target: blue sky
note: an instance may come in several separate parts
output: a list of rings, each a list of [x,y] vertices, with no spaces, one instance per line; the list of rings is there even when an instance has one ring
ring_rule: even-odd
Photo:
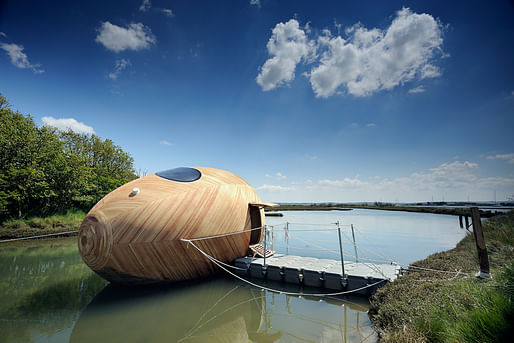
[[[136,169],[148,173],[180,166],[207,166],[229,170],[245,178],[266,201],[282,202],[480,200],[503,200],[514,195],[514,12],[511,1],[480,2],[386,1],[156,1],[158,0],[73,2],[7,1],[0,2],[0,91],[17,111],[31,114],[38,124],[73,129],[111,139],[134,157]]]

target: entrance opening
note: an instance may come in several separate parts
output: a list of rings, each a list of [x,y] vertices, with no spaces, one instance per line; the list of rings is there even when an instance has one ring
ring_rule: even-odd
[[[252,230],[251,233],[250,242],[249,244],[251,245],[259,243],[261,236],[262,229],[262,225],[261,212],[259,207],[250,205],[249,207],[250,211],[251,230],[252,229],[261,227],[260,229]]]

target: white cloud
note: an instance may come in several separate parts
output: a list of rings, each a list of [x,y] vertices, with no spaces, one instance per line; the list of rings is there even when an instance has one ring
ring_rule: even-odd
[[[277,179],[282,180],[286,179],[287,177],[281,173],[279,172],[278,171],[275,175]]]
[[[268,52],[272,57],[267,60],[261,68],[256,80],[263,90],[267,91],[288,83],[294,79],[296,66],[302,59],[307,59],[313,50],[312,42],[308,41],[304,31],[300,28],[297,20],[292,19],[285,23],[278,23],[272,31],[272,35],[267,44],[267,48]]]
[[[435,78],[441,76],[441,73],[439,68],[435,66],[430,64],[427,64],[423,66],[420,73],[421,73],[420,77],[421,79],[428,78]]]
[[[7,36],[4,32],[0,32],[0,36],[5,37],[3,38],[7,38]]]
[[[95,41],[104,45],[107,49],[117,53],[126,50],[135,50],[148,49],[150,45],[155,43],[156,39],[149,28],[141,23],[132,23],[125,28],[112,24],[108,21],[102,23]]]
[[[483,186],[487,183],[497,182],[499,180],[494,179],[488,180],[479,178],[474,174],[478,167],[477,163],[456,161],[454,162],[444,163],[437,167],[429,169],[429,172],[423,172],[413,173],[409,176],[400,177],[392,179],[373,177],[374,181],[370,182],[361,180],[357,174],[355,178],[346,178],[333,180],[329,179],[323,179],[318,181],[315,185],[311,186],[312,189],[320,188],[329,188],[349,190],[353,190],[357,189],[363,192],[375,193],[386,191],[394,193],[401,192],[424,191],[438,192],[454,189],[471,188],[477,185]],[[499,178],[504,181],[507,179]]]
[[[167,16],[170,17],[174,17],[174,14],[172,10],[171,9],[163,8],[159,10]]]
[[[442,26],[432,15],[413,13],[409,8],[402,8],[389,26],[384,30],[376,28],[368,29],[358,23],[346,29],[344,38],[338,33],[335,37],[327,28],[314,40],[310,40],[294,18],[285,23],[277,24],[267,45],[268,51],[271,56],[263,65],[257,77],[257,82],[265,92],[294,80],[296,66],[302,61],[307,64],[316,63],[306,75],[309,79],[316,97],[326,98],[334,95],[347,93],[356,96],[368,96],[378,91],[391,89],[414,79],[435,78],[441,75],[440,69],[432,63],[437,53],[444,55],[441,48],[443,43]]]
[[[367,122],[366,127],[377,127],[377,125],[375,123],[371,122],[372,123],[368,123]]]
[[[408,93],[414,94],[419,93],[425,92],[425,88],[424,90],[423,86],[420,86],[413,88],[408,91]]]
[[[288,187],[277,185],[269,185],[265,184],[261,186],[260,186],[255,189],[260,190],[275,192],[276,191],[280,192],[287,191],[294,191],[297,189],[294,187]]]
[[[143,1],[139,8],[139,11],[146,12],[151,8],[151,1],[149,0],[143,0]]]
[[[505,160],[510,164],[514,164],[514,153],[510,153],[508,154],[498,154],[491,156],[487,156],[487,159],[491,159],[490,160],[494,159],[498,159]]]
[[[439,70],[434,66],[429,64],[436,51],[440,51],[443,42],[441,28],[441,24],[429,14],[417,14],[412,12],[407,7],[397,12],[397,16],[386,30],[374,29],[367,29],[358,24],[347,30],[348,40],[340,36],[334,37],[327,31],[318,38],[319,49],[326,49],[321,55],[320,64],[312,69],[310,75],[310,81],[316,96],[326,98],[335,94],[343,87],[350,94],[357,96],[367,96],[377,91],[391,89],[417,77],[435,77],[440,75]]]
[[[162,145],[171,146],[172,144],[172,143],[166,140],[161,140],[159,143]]]
[[[350,127],[354,128],[359,127],[359,124],[355,122],[354,122],[350,124]]]
[[[259,7],[261,6],[260,0],[250,0],[250,5],[255,5]]]
[[[23,46],[12,43],[13,44],[1,43],[0,48],[7,52],[7,53],[10,58],[12,64],[18,68],[25,69],[31,69],[34,73],[39,74],[44,72],[44,70],[39,68],[42,66],[39,64],[33,64],[29,62],[27,55],[23,52],[24,48]]]
[[[349,178],[345,178],[342,180],[331,180],[327,179],[321,180],[318,181],[318,185],[323,186],[327,186],[341,188],[350,188],[361,187],[365,185],[367,185],[367,183],[360,180],[356,178],[353,179]]]
[[[43,120],[44,125],[53,127],[63,131],[71,130],[77,133],[91,134],[95,134],[93,127],[87,125],[81,122],[79,122],[73,118],[63,118],[59,119],[52,117],[46,116],[42,118],[42,122]]]
[[[110,73],[108,75],[109,78],[113,80],[117,79],[121,72],[125,69],[131,65],[131,63],[129,59],[122,59],[124,58],[116,60],[114,70]]]

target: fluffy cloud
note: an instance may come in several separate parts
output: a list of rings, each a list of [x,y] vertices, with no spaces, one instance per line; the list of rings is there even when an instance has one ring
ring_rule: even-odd
[[[414,13],[405,8],[398,12],[397,16],[386,30],[374,29],[369,30],[357,24],[345,32],[349,36],[346,40],[339,36],[333,37],[328,31],[317,40],[321,49],[326,49],[321,55],[320,64],[312,69],[310,75],[310,82],[317,97],[328,97],[334,95],[341,87],[354,96],[367,96],[377,91],[390,89],[413,79],[417,76],[421,78],[440,76],[438,69],[428,63],[443,43],[441,25],[431,15]]]
[[[308,39],[296,20],[292,19],[286,23],[280,23],[276,25],[267,46],[269,53],[272,57],[265,62],[257,78],[258,84],[266,91],[287,83],[294,79],[294,74],[297,64],[303,61],[307,63],[316,63],[306,75],[309,79],[316,97],[326,98],[334,95],[347,93],[356,96],[368,96],[378,91],[391,89],[414,79],[434,78],[441,76],[441,70],[431,63],[438,52],[442,54],[441,49],[443,43],[442,26],[432,15],[413,13],[409,8],[402,8],[397,14],[388,28],[383,30],[378,28],[368,29],[359,24],[346,29],[344,39],[339,33],[335,36],[326,28],[316,40]]]
[[[126,59],[120,59],[116,60],[114,69],[112,72],[108,74],[108,77],[113,80],[117,79],[121,72],[125,69],[131,65],[131,64],[130,60]]]
[[[166,140],[161,140],[159,143],[162,145],[171,146],[172,144],[172,143]]]
[[[95,41],[103,45],[109,50],[117,53],[126,50],[135,50],[148,49],[150,45],[155,43],[156,39],[149,28],[141,23],[131,23],[126,28],[111,24],[108,20],[101,25]]]
[[[256,188],[258,190],[269,191],[273,192],[280,191],[278,192],[289,191],[294,191],[297,189],[294,187],[288,187],[277,185],[269,185],[265,184]]]
[[[254,5],[260,7],[261,5],[260,0],[250,0],[250,5]]]
[[[42,122],[43,120],[44,125],[56,128],[63,131],[71,130],[77,133],[91,134],[95,134],[93,127],[87,125],[81,122],[79,122],[73,118],[63,118],[59,119],[52,117],[46,116],[42,118]]]
[[[139,8],[139,11],[146,12],[151,8],[151,4],[150,0],[143,0],[143,1]]]
[[[509,153],[511,154],[499,154],[491,156],[487,156],[487,159],[496,159],[505,160],[510,164],[514,164],[514,153]]]
[[[266,91],[273,89],[294,79],[296,66],[301,60],[307,58],[313,50],[313,44],[307,40],[304,30],[300,28],[297,20],[292,19],[287,22],[277,24],[272,31],[272,35],[267,44],[267,48],[268,52],[272,57],[267,60],[261,68],[257,78],[257,83]]]
[[[42,66],[39,64],[33,64],[29,62],[27,55],[23,52],[24,48],[23,46],[12,43],[13,44],[1,43],[0,46],[4,51],[6,51],[13,65],[19,68],[26,69],[31,69],[34,73],[39,74],[44,72],[44,70],[39,68]]]

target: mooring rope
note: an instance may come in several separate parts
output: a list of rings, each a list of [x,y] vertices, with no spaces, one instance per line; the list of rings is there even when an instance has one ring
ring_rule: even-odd
[[[75,233],[79,231],[77,230],[73,230],[75,231],[68,231],[57,233],[56,233],[41,235],[26,237],[17,238],[2,240],[0,240],[0,243],[17,241],[24,240],[34,239],[39,238],[54,236],[68,234]]]
[[[428,271],[440,273],[447,273],[452,274],[456,272],[454,271],[438,270],[436,269],[421,267],[413,265],[409,265],[408,268],[404,268],[407,270],[411,269],[411,268],[415,269],[413,271],[417,271],[416,269],[418,269],[420,271]],[[459,270],[460,275],[461,274],[464,274],[468,276],[473,273],[465,272],[463,272]]]
[[[181,239],[181,241],[187,242],[199,251],[204,256],[226,272],[236,278],[242,281],[255,287],[275,293],[280,294],[290,295],[297,296],[319,296],[317,297],[329,296],[342,295],[356,292],[367,288],[372,287],[387,280],[380,280],[372,284],[367,285],[353,290],[347,291],[328,293],[307,293],[291,292],[283,291],[271,288],[256,284],[231,272],[222,265],[217,263],[215,258],[214,258],[195,245],[191,240],[185,239]]]

